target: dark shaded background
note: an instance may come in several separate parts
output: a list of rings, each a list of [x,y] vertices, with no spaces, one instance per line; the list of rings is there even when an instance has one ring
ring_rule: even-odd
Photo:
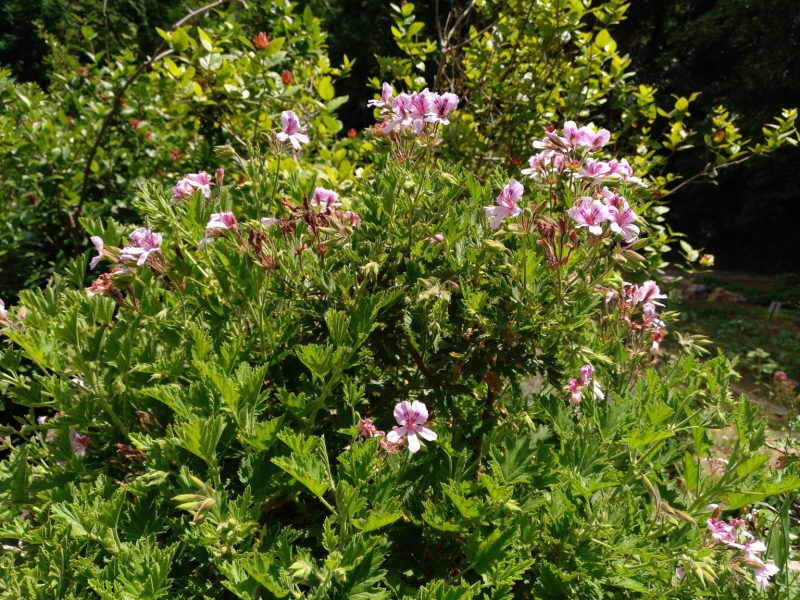
[[[628,20],[614,33],[621,51],[631,54],[640,81],[657,86],[661,98],[703,90],[693,110],[695,128],[702,128],[713,106],[723,103],[740,116],[738,122],[746,137],[759,137],[761,126],[784,107],[800,106],[800,2],[796,0],[635,0],[628,11]],[[700,184],[688,186],[673,196],[669,218],[674,228],[687,234],[694,245],[716,254],[718,267],[774,272],[800,272],[796,215],[800,210],[800,151],[785,150],[765,159],[755,159],[720,174],[718,185]],[[0,6],[0,64],[9,66],[20,81],[35,81],[47,87],[49,48],[42,35],[48,33],[68,47],[79,46],[80,26],[86,22],[101,32],[107,18],[109,27],[108,47],[112,53],[135,39],[143,57],[161,42],[153,28],[166,28],[186,12],[186,3],[173,0],[108,0],[105,11],[100,0],[3,0]],[[391,23],[389,2],[374,0],[305,0],[326,21],[332,62],[337,63],[344,53],[356,61],[351,78],[337,83],[337,92],[351,98],[339,111],[346,128],[362,128],[373,121],[365,102],[374,95],[366,80],[378,73],[374,56],[397,53],[389,29]],[[701,151],[678,158],[671,169],[691,176],[704,161]],[[417,2],[417,17],[431,25],[433,17],[433,0]]]

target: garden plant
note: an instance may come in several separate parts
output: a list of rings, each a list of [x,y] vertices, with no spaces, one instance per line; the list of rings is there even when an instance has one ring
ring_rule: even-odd
[[[396,93],[388,84],[375,104],[382,120],[374,127],[375,176],[343,195],[319,185],[315,176],[271,168],[308,150],[314,133],[287,107],[269,151],[246,158],[223,146],[212,166],[167,185],[146,185],[135,206],[143,221],[136,228],[98,219],[85,222],[96,250],[73,261],[49,289],[23,291],[18,306],[3,309],[2,381],[9,399],[29,412],[4,433],[7,456],[0,465],[4,590],[15,597],[175,598],[210,597],[422,598],[605,597],[784,597],[792,584],[788,571],[790,494],[800,487],[796,463],[772,471],[763,452],[764,426],[746,398],[734,399],[727,386],[733,370],[723,358],[700,362],[695,340],[675,332],[673,350],[660,359],[671,319],[669,300],[642,265],[650,226],[641,216],[650,194],[624,159],[608,153],[609,131],[569,122],[533,141],[532,166],[510,179],[500,171],[486,182],[438,157],[441,133],[458,117],[458,97],[448,93]],[[706,430],[734,422],[739,438],[727,461],[714,456]],[[84,290],[86,269],[98,277]]]
[[[80,33],[89,50],[53,46],[50,89],[19,83],[0,70],[0,138],[4,231],[0,316],[0,591],[2,598],[134,599],[165,598],[507,599],[518,598],[798,598],[796,510],[800,465],[790,453],[777,465],[766,451],[767,424],[748,397],[731,392],[737,371],[704,337],[680,332],[667,264],[712,264],[664,222],[670,193],[682,184],[798,141],[795,109],[785,109],[756,143],[744,139],[724,107],[709,117],[709,134],[700,136],[685,127],[692,94],[659,107],[654,90],[638,84],[609,32],[628,8],[624,2],[474,2],[437,4],[436,41],[428,38],[411,2],[391,7],[399,55],[380,57],[372,126],[345,134],[334,85],[353,65],[330,66],[325,30],[308,6],[268,1],[247,3],[219,0],[195,7],[159,34],[163,46],[143,61],[133,50],[110,50],[103,34],[86,25]],[[702,136],[710,153],[693,174],[671,174],[671,157]],[[795,397],[794,384],[786,374],[771,379],[775,394]],[[730,451],[721,452],[711,435],[723,427],[734,431]]]

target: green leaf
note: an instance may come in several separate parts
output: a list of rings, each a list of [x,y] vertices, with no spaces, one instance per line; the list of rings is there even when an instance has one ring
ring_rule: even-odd
[[[307,367],[313,376],[321,380],[336,366],[339,370],[347,367],[341,364],[341,360],[347,349],[343,348],[336,349],[331,345],[308,344],[308,345],[298,347],[295,352],[300,361]]]
[[[495,564],[504,558],[505,549],[513,540],[516,535],[516,528],[509,529],[497,529],[490,533],[488,537],[483,538],[480,532],[473,533],[466,541],[464,548],[465,553],[473,568],[480,574],[487,574]]]
[[[329,101],[334,98],[335,92],[333,87],[331,78],[329,76],[325,76],[318,80],[316,85],[318,93],[323,101]]]
[[[214,46],[212,38],[199,26],[197,26],[197,30],[200,41],[202,46],[207,52],[211,52]]]
[[[647,430],[633,432],[629,435],[628,442],[629,449],[636,449],[646,445],[653,444],[675,436],[674,432],[666,429],[646,429]]]
[[[382,528],[395,522],[402,517],[402,511],[399,510],[391,512],[377,512],[371,511],[366,518],[356,518],[352,519],[353,525],[358,529],[364,532],[370,532]]]
[[[205,461],[211,467],[216,465],[216,447],[226,426],[225,422],[222,416],[204,418],[197,418],[175,427],[175,434],[178,440],[178,445]]]
[[[272,462],[309,490],[323,502],[327,507],[331,508],[323,496],[333,486],[324,438],[320,436],[311,436],[307,437],[302,434],[295,434],[286,429],[277,436],[290,450],[289,456],[272,458]]]
[[[285,37],[277,37],[272,39],[271,39],[267,48],[263,53],[267,56],[272,56],[276,54],[281,50],[284,45],[285,41]]]

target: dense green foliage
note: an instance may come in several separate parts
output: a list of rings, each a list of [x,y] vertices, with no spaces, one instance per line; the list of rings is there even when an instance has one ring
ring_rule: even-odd
[[[757,596],[744,571],[730,570],[727,553],[703,535],[708,503],[721,502],[734,513],[764,498],[755,534],[770,536],[770,557],[784,569],[772,586],[774,598],[787,590],[788,528],[781,494],[800,488],[796,465],[774,473],[765,469],[764,426],[746,400],[735,400],[726,389],[731,370],[722,359],[699,363],[687,338],[659,370],[650,364],[649,333],[630,324],[639,311],[607,300],[621,284],[620,265],[636,278],[634,255],[611,238],[578,232],[568,253],[534,242],[549,239],[548,222],[559,222],[579,184],[567,178],[553,191],[532,185],[518,225],[493,231],[482,210],[497,190],[431,156],[432,148],[407,139],[382,161],[376,179],[342,200],[362,213],[360,226],[352,227],[337,213],[308,205],[314,177],[274,175],[275,156],[224,163],[251,182],[176,204],[165,186],[148,186],[137,205],[151,229],[164,232],[163,250],[138,267],[116,262],[124,229],[113,223],[88,222],[90,232],[103,237],[112,269],[85,293],[81,288],[88,255],[74,262],[52,290],[23,292],[21,306],[9,313],[8,340],[1,362],[7,397],[30,410],[7,440],[10,455],[2,464],[3,537],[23,550],[3,553],[3,587],[20,598],[55,593],[62,597],[224,597],[342,597],[636,597]],[[404,398],[425,401],[438,439],[416,455],[358,435],[365,417],[386,428],[394,405]],[[723,476],[704,470],[712,451],[704,430],[731,420],[740,436]],[[572,411],[561,386],[586,361],[592,361],[606,398],[587,394]],[[211,211],[233,210],[240,223],[212,233],[200,251],[196,248]],[[639,209],[647,195],[626,185],[625,193]],[[681,565],[690,573],[682,582],[672,578]],[[30,374],[19,370],[25,358],[36,364]],[[57,415],[39,425],[36,416]]]
[[[328,57],[327,34],[310,6],[334,15],[363,4],[213,1],[187,9],[166,3],[172,22],[151,37],[135,29],[155,19],[150,3],[108,2],[100,14],[84,1],[71,6],[40,1],[49,44],[47,89],[0,71],[0,191],[6,220],[0,253],[3,299],[50,276],[48,285],[20,291],[18,300],[0,304],[0,542],[0,587],[4,598],[156,598],[786,598],[800,594],[792,510],[800,485],[800,463],[789,455],[774,469],[765,450],[766,424],[748,399],[731,393],[732,365],[722,356],[709,358],[705,339],[671,330],[678,317],[657,284],[674,248],[690,263],[710,262],[665,223],[666,197],[688,179],[673,170],[674,158],[701,143],[707,154],[693,167],[704,180],[739,162],[798,142],[795,109],[785,109],[755,142],[744,139],[729,111],[714,107],[708,131],[692,130],[693,93],[665,101],[637,80],[612,35],[629,7],[623,2],[496,1],[389,6],[385,38],[397,45],[377,58],[377,69],[396,86],[383,85],[370,129],[350,132],[337,115],[345,101],[338,80],[353,72],[351,56]],[[732,429],[734,445],[724,456],[712,442],[710,431]],[[8,14],[27,9],[11,1]]]

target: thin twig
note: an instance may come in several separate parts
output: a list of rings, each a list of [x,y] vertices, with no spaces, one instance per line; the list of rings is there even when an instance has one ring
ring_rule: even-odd
[[[709,176],[712,170],[718,171],[728,167],[743,163],[750,159],[755,155],[751,154],[727,163],[713,167],[708,166],[700,172],[685,180],[675,187],[662,195],[662,199],[673,194],[685,186],[699,179]]]

